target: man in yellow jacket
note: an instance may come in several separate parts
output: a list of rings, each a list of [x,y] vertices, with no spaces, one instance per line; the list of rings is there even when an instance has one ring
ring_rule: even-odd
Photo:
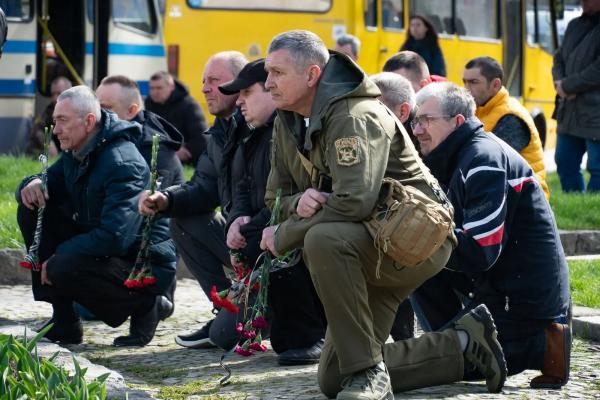
[[[525,107],[517,100],[509,95],[508,91],[503,85],[503,69],[497,61],[489,57],[478,57],[468,62],[463,73],[463,82],[465,87],[473,96],[477,105],[476,114],[483,124],[485,132],[492,132],[506,142],[519,153],[529,163],[542,187],[547,198],[551,195],[546,180],[543,149],[539,134],[531,116]]]

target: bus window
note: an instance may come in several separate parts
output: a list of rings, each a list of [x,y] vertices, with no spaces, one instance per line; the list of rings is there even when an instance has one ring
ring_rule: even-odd
[[[377,26],[377,7],[376,0],[366,0],[366,4],[364,16],[365,20],[365,26],[368,28],[376,28]]]
[[[2,8],[9,22],[10,21],[25,21],[30,20],[31,16],[31,1],[25,0],[24,1],[18,0],[0,0],[0,8]]]
[[[527,42],[529,46],[534,46],[537,44],[547,52],[551,54],[554,50],[552,34],[552,23],[550,9],[550,0],[527,0],[526,9],[526,16]]]
[[[306,0],[300,1],[278,0],[187,0],[188,4],[191,8],[200,9],[242,9],[255,11],[260,10],[294,11],[313,12],[323,13],[327,11],[331,8],[331,0]]]
[[[498,9],[496,0],[480,0],[476,1],[470,0],[456,0],[456,14],[455,27],[456,33],[462,36],[469,36],[474,37],[495,39],[499,38],[498,19]]]
[[[389,30],[399,30],[403,28],[403,0],[382,0],[382,25],[384,29]]]
[[[412,7],[411,8],[412,14],[417,14],[424,15],[433,25],[438,33],[447,34],[453,34],[454,30],[452,23],[453,14],[452,11],[452,0],[420,0],[412,3]]]
[[[113,19],[116,24],[135,29],[148,33],[155,33],[157,24],[153,10],[153,0],[113,0],[112,5]]]

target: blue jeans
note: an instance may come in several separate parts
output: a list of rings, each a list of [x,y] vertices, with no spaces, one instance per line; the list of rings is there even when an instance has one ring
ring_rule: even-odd
[[[562,189],[566,192],[576,191],[583,192],[585,188],[584,178],[581,169],[581,164],[583,156],[586,152],[588,157],[587,164],[587,169],[591,176],[587,188],[588,191],[600,191],[600,140],[588,139],[578,137],[567,134],[558,134],[555,155],[555,160]]]

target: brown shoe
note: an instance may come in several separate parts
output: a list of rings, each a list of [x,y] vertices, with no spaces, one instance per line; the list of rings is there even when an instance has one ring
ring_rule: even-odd
[[[531,380],[530,384],[531,388],[559,389],[567,383],[569,378],[571,346],[571,334],[568,324],[553,323],[545,328],[546,340],[546,348],[543,362],[542,375],[538,376]]]

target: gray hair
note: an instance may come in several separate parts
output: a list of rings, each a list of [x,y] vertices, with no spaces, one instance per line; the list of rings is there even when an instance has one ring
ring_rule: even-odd
[[[453,83],[449,82],[439,82],[437,83],[430,83],[417,93],[416,97],[417,107],[432,98],[437,99],[440,105],[440,110],[442,114],[452,116],[460,114],[469,119],[475,115],[476,105],[473,97],[468,90]]]
[[[394,107],[403,103],[408,103],[412,109],[415,107],[416,101],[415,93],[410,82],[405,78],[398,74],[390,72],[381,72],[370,77],[379,88],[382,93],[383,102],[387,105]]]
[[[297,69],[304,69],[311,65],[318,65],[322,70],[329,60],[329,53],[326,46],[321,38],[314,33],[306,30],[292,30],[280,34],[274,37],[271,42],[268,49],[269,54],[279,50],[287,50],[296,64]]]
[[[348,34],[345,34],[338,37],[336,43],[339,46],[351,45],[352,53],[353,53],[355,57],[357,57],[359,53],[361,44],[360,40],[356,37],[352,35]]]
[[[237,51],[223,51],[214,54],[210,58],[211,60],[220,58],[226,60],[228,64],[229,70],[235,78],[248,62],[248,60],[241,52]]]
[[[95,115],[97,123],[99,123],[101,119],[101,109],[100,104],[93,90],[84,85],[78,85],[64,91],[58,96],[57,101],[58,102],[66,100],[70,100],[73,108],[80,117],[85,117],[89,112]]]

